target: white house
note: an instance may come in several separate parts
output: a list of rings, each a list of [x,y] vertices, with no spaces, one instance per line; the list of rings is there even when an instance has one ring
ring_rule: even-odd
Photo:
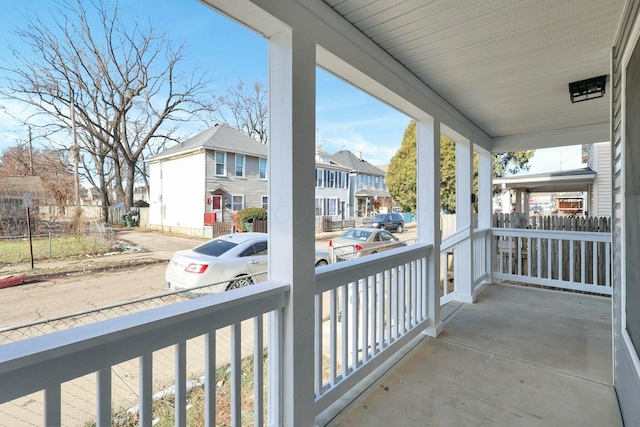
[[[315,171],[316,177],[315,194],[316,206],[315,213],[316,217],[327,216],[331,216],[337,220],[349,217],[349,209],[352,203],[350,197],[350,169],[337,163],[331,159],[331,155],[320,148],[316,148],[316,160]]]
[[[366,217],[375,211],[385,210],[390,212],[392,207],[392,199],[390,194],[387,190],[385,175],[384,171],[363,159],[362,152],[358,152],[354,154],[347,150],[342,150],[331,156],[331,160],[348,168],[350,172],[350,195],[348,208],[349,212],[349,216],[362,216]]]
[[[210,227],[213,222],[232,221],[234,213],[246,207],[268,207],[267,184],[267,147],[258,141],[225,124],[218,124],[174,147],[168,149],[149,159],[150,169],[150,199],[149,219],[151,228],[181,232],[189,234],[211,236]]]

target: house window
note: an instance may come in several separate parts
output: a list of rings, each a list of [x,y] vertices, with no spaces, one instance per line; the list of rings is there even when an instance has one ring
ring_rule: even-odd
[[[268,197],[266,196],[262,196],[262,208],[266,210],[268,210]]]
[[[316,199],[316,203],[315,212],[316,216],[321,216],[323,211],[322,206],[322,199]]]
[[[334,171],[330,171],[329,174],[329,182],[328,187],[330,188],[334,188],[336,187],[335,182],[335,173]]]
[[[323,187],[323,170],[321,169],[316,169],[316,187],[320,187],[319,188]]]
[[[215,174],[218,176],[222,176],[226,175],[226,153],[224,152],[215,152]]]
[[[358,188],[362,188],[363,186],[363,176],[359,174],[357,176],[357,186]]]
[[[234,211],[238,211],[244,208],[244,196],[242,195],[233,195],[232,198],[232,210]]]
[[[329,199],[329,209],[328,213],[333,216],[337,215],[337,199]]]
[[[259,158],[259,179],[266,180],[267,178],[267,159],[265,158]]]
[[[235,157],[235,176],[238,177],[244,177],[245,175],[245,156],[243,155],[236,154]]]

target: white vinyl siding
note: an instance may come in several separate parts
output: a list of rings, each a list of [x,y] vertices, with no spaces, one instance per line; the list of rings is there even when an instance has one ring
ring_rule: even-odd
[[[629,119],[624,100],[626,96],[637,95],[638,89],[628,95],[623,79],[623,73],[627,66],[623,60],[626,55],[639,45],[636,40],[637,33],[634,34],[634,22],[640,10],[640,1],[633,0],[629,3],[618,34],[612,57],[611,95],[612,103],[611,129],[612,205],[611,231],[612,237],[612,288],[614,359],[614,386],[625,425],[640,425],[640,372],[637,348],[628,339],[626,314],[640,309],[640,302],[629,300],[627,286],[637,286],[638,282],[633,280],[634,269],[637,269],[637,254],[630,255],[634,260],[631,265],[625,265],[625,259],[629,258],[628,250],[633,247],[633,242],[625,241],[631,230],[637,231],[638,224],[632,224],[638,212],[629,213],[625,192],[629,193],[630,189],[625,187],[634,176],[634,169],[637,169],[638,156],[631,158],[627,147],[635,141],[624,141]],[[637,85],[638,76],[632,76]],[[627,119],[623,121],[623,111]]]

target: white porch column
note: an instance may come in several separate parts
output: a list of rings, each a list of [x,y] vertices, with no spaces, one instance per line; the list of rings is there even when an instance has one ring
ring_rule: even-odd
[[[440,317],[440,244],[441,240],[440,219],[440,123],[432,118],[425,118],[417,122],[418,129],[417,136],[417,212],[419,217],[417,235],[418,243],[433,244],[433,250],[428,262],[427,293],[427,312],[429,321],[425,334],[436,337],[442,330],[442,323]]]
[[[529,214],[530,212],[529,207],[530,193],[526,190],[524,190],[522,194],[522,213],[526,214],[527,222],[528,224]]]
[[[456,233],[466,229],[466,239],[458,244],[454,256],[455,299],[462,302],[473,303],[474,301],[472,282],[473,249],[472,240],[473,227],[472,220],[472,202],[471,197],[473,186],[473,147],[469,141],[458,138],[456,142]]]
[[[478,228],[483,229],[490,228],[492,225],[492,210],[493,202],[492,179],[492,155],[488,152],[480,149],[477,151],[478,155]]]
[[[511,213],[512,206],[511,197],[511,189],[503,184],[502,190],[503,192],[501,198],[502,209],[502,213],[509,214]]]
[[[481,149],[477,149],[478,157],[478,229],[487,229],[492,227],[493,209],[493,188],[492,184],[493,176],[493,165],[491,153]],[[493,273],[492,239],[489,236],[485,243],[485,267],[487,272]]]
[[[515,193],[515,212],[518,213],[522,213],[522,190],[516,188]]]
[[[315,281],[314,260],[314,186],[315,102],[316,47],[303,32],[284,30],[269,39],[269,101],[270,129],[268,157],[269,179],[269,279],[290,284],[291,289],[282,320],[283,339],[282,346],[281,386],[282,412],[269,421],[271,425],[297,426],[313,426],[314,382],[314,285]],[[276,351],[277,345],[271,339],[269,351]]]

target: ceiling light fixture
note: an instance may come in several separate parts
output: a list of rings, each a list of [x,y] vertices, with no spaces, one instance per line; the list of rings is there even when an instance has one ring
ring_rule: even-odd
[[[602,97],[604,96],[607,77],[607,74],[602,76],[596,77],[571,83],[569,83],[569,87],[571,102],[574,103]]]

